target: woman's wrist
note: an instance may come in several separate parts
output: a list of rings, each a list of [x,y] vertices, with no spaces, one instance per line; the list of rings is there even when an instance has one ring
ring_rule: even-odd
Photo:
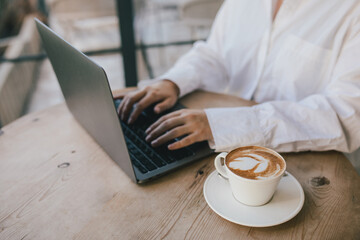
[[[163,81],[162,79],[163,83],[167,85],[175,92],[177,98],[179,96],[180,92],[180,90],[177,84],[172,81],[173,80],[167,79],[163,79]]]

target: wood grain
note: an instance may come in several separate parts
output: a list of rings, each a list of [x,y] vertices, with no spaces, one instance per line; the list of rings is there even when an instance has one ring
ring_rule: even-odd
[[[253,228],[236,225],[221,218],[208,207],[203,196],[203,184],[209,174],[214,170],[213,163],[214,155],[201,160],[146,184],[135,185],[75,121],[63,104],[44,111],[26,116],[3,128],[3,133],[0,137],[0,239],[266,239],[360,239],[360,177],[346,158],[339,152],[310,152],[283,154],[287,162],[288,170],[300,181],[305,193],[305,205],[299,214],[288,222],[274,227],[264,228]],[[240,106],[253,104],[237,98],[202,92],[198,92],[183,98],[183,104],[195,108],[226,106]]]

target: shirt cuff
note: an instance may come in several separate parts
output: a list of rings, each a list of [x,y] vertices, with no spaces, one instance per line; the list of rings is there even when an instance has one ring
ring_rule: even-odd
[[[209,141],[209,146],[217,152],[228,151],[238,147],[251,145],[264,146],[265,142],[264,136],[257,117],[256,110],[252,107],[240,107],[238,108],[215,108],[205,109],[209,124],[213,135],[214,141],[212,142]]]

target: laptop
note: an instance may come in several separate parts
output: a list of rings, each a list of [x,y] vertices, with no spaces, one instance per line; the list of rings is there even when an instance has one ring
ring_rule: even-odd
[[[155,114],[151,107],[145,110],[134,124],[128,125],[119,119],[116,108],[119,106],[121,100],[114,101],[104,69],[95,63],[89,58],[81,52],[73,47],[40,21],[35,19],[36,25],[45,49],[58,80],[68,108],[74,117],[80,124],[104,150],[134,182],[139,183],[148,181],[196,160],[205,157],[213,152],[205,141],[177,150],[167,150],[167,144],[162,146],[155,148],[145,141],[145,130],[162,115]],[[178,102],[173,108],[163,114],[183,108]],[[177,141],[180,139],[176,139],[172,141]]]

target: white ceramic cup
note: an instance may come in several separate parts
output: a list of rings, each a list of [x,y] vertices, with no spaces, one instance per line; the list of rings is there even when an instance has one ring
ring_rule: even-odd
[[[227,159],[226,160],[227,152],[223,152],[216,156],[215,161],[214,161],[216,169],[220,175],[227,179],[228,179],[233,195],[235,199],[244,204],[251,206],[258,206],[263,205],[269,202],[274,194],[277,188],[278,184],[284,173],[286,168],[286,163],[283,157],[279,154],[273,150],[266,148],[262,147],[258,147],[270,152],[274,155],[280,158],[284,163],[284,167],[280,173],[273,177],[264,179],[250,179],[242,177],[236,174],[229,169],[225,163]],[[237,148],[229,152],[229,153],[243,148]]]

